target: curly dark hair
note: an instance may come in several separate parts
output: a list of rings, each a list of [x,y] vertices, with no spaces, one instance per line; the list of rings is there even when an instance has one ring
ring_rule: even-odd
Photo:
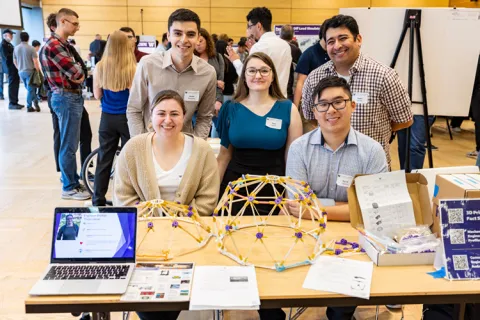
[[[212,58],[216,56],[216,52],[212,37],[211,37],[209,33],[206,29],[202,28],[200,28],[199,31],[199,35],[203,37],[205,39],[206,43],[206,48],[207,56],[210,58]],[[195,55],[199,56],[199,54],[195,49]]]
[[[268,8],[264,7],[256,7],[251,10],[246,17],[247,21],[251,21],[251,23],[255,25],[259,22],[260,22],[263,28],[266,32],[270,32],[271,30],[272,20],[272,16],[271,12]]]
[[[329,28],[335,28],[344,27],[348,29],[353,36],[355,41],[359,33],[359,29],[358,25],[356,21],[353,17],[346,15],[339,14],[329,19],[325,20],[321,27],[321,30],[323,38],[326,42],[326,33]]]

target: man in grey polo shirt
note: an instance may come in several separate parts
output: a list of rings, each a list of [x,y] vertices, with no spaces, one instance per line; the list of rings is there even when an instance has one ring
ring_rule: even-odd
[[[168,38],[172,45],[171,49],[165,52],[159,52],[143,57],[139,62],[133,82],[127,107],[127,116],[130,135],[134,136],[151,130],[150,121],[150,105],[157,93],[167,89],[177,91],[184,99],[187,111],[183,127],[184,132],[192,133],[196,136],[206,139],[210,131],[211,123],[215,108],[217,79],[215,69],[202,59],[194,55],[194,49],[199,37],[200,19],[196,13],[187,9],[178,9],[169,16],[168,23]],[[192,116],[197,112],[195,129],[192,124]]]
[[[313,91],[312,99],[314,102],[312,111],[320,127],[293,141],[289,149],[286,168],[286,175],[308,183],[319,199],[322,206],[326,208],[329,220],[344,221],[349,221],[347,190],[356,174],[374,174],[388,171],[386,155],[381,145],[371,138],[351,128],[351,116],[355,108],[350,88],[345,79],[333,76],[321,79]],[[327,308],[327,316],[329,320],[351,319],[355,311],[355,306],[341,307]],[[298,216],[298,206],[288,205],[291,213]]]

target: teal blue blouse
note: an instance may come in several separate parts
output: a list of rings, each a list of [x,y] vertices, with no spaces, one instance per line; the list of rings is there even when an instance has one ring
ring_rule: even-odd
[[[232,100],[224,103],[220,110],[217,128],[221,141],[221,145],[228,149],[230,144],[239,149],[253,149],[276,150],[283,148],[286,144],[290,122],[292,102],[288,100],[277,101],[266,115],[262,116],[258,116],[241,103]]]

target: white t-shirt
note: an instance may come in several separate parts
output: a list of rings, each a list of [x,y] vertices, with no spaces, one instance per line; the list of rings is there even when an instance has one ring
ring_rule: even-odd
[[[153,148],[152,149],[152,155],[155,168],[156,176],[159,187],[162,200],[173,201],[175,198],[176,191],[177,191],[184,174],[190,158],[192,153],[193,143],[193,138],[189,136],[185,135],[184,149],[180,158],[176,165],[170,170],[166,171],[162,169],[156,160]]]
[[[348,84],[350,81],[350,76],[346,76],[338,74],[338,77],[345,79],[347,82]]]

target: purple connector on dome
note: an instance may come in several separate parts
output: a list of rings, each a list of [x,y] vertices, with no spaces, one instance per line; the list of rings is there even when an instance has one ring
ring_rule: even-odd
[[[335,255],[339,255],[343,253],[344,252],[340,249],[336,249],[335,251]]]
[[[360,252],[365,253],[366,252],[364,248],[363,247],[360,251]]]
[[[262,239],[263,237],[263,233],[261,232],[257,232],[256,235],[257,240],[258,239]]]
[[[179,225],[177,220],[174,220],[172,223],[172,227],[177,228],[178,226]]]
[[[275,199],[275,204],[277,205],[281,203],[283,199],[284,198],[280,196]]]
[[[354,242],[352,242],[351,245],[352,248],[355,249],[359,248],[359,244]]]
[[[190,206],[188,208],[189,211],[193,210],[193,208],[194,207]]]
[[[295,235],[298,239],[301,239],[303,237],[303,233],[301,232],[296,232]]]
[[[299,200],[302,201],[305,199],[303,195],[299,195]]]
[[[154,225],[153,226],[153,222],[148,222],[147,226],[148,226],[149,229],[152,229]]]
[[[225,228],[225,229],[227,232],[233,229],[234,228],[230,225],[226,225]]]
[[[192,217],[194,213],[192,213],[194,212],[190,210],[187,214],[188,217]]]
[[[345,245],[343,246],[347,245],[347,240],[343,238],[339,241],[335,242],[335,244],[341,245]]]
[[[181,202],[180,201],[176,201],[177,204],[181,204]]]
[[[325,229],[326,228],[326,224],[324,223],[320,224],[319,226]]]
[[[248,196],[248,200],[249,202],[253,202],[254,201],[254,197],[252,196]]]

